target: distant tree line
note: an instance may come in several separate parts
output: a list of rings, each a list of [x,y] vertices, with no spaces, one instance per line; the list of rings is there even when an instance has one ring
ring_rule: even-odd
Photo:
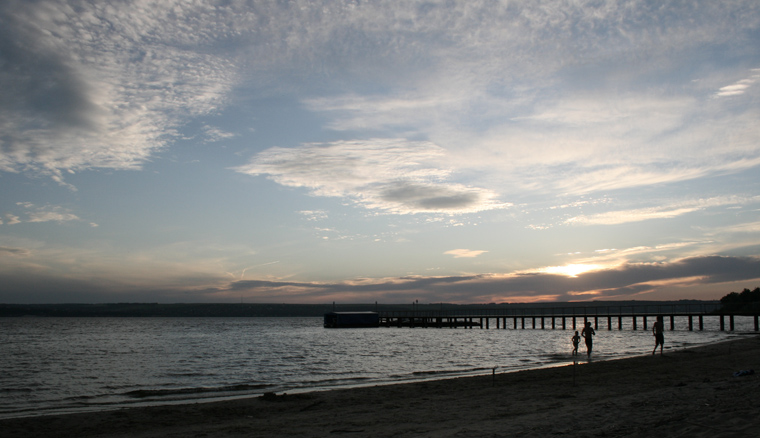
[[[724,311],[753,313],[760,310],[760,287],[758,287],[753,290],[746,288],[740,293],[731,292],[720,299],[722,309]]]

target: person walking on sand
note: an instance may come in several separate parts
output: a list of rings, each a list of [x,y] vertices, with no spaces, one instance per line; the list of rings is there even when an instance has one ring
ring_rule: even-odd
[[[593,347],[593,340],[592,336],[595,335],[595,330],[591,327],[591,323],[587,321],[580,335],[585,339],[585,343],[587,347],[587,356],[590,357]]]
[[[653,326],[653,334],[655,337],[656,343],[652,353],[654,355],[656,351],[658,346],[660,347],[660,352],[662,356],[663,352],[664,343],[663,322],[663,317],[658,315],[656,321]]]
[[[575,335],[571,338],[573,346],[573,349],[572,354],[577,356],[578,352],[578,348],[580,340],[579,332],[575,330]]]

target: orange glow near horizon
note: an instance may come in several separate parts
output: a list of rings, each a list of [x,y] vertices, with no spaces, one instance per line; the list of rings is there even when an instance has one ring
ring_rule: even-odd
[[[551,274],[556,274],[565,275],[569,277],[576,277],[581,274],[592,271],[597,270],[604,268],[604,266],[596,264],[570,264],[562,266],[552,266],[543,268],[539,270],[539,272]]]

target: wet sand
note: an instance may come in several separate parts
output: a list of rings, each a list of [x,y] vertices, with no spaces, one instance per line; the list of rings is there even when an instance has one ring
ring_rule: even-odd
[[[548,436],[649,437],[655,434],[670,437],[760,437],[760,337],[748,336],[741,339],[690,349],[626,359],[587,363],[583,353],[578,365],[484,376],[298,394],[281,394],[220,402],[126,409],[115,411],[4,420],[0,421],[0,437],[405,437],[544,437]],[[753,375],[733,377],[734,371],[756,369]]]

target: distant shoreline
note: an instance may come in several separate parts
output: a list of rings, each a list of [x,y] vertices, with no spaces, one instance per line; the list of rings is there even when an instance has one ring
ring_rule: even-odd
[[[721,303],[716,300],[682,300],[678,301],[613,301],[538,303],[472,304],[432,303],[426,304],[284,304],[262,303],[114,303],[92,304],[79,303],[57,304],[0,304],[0,317],[21,317],[25,316],[48,317],[322,317],[325,313],[337,310],[348,311],[414,311],[423,312],[443,310],[453,310],[460,311],[478,309],[528,309],[551,308],[593,308],[628,306],[716,306]]]

